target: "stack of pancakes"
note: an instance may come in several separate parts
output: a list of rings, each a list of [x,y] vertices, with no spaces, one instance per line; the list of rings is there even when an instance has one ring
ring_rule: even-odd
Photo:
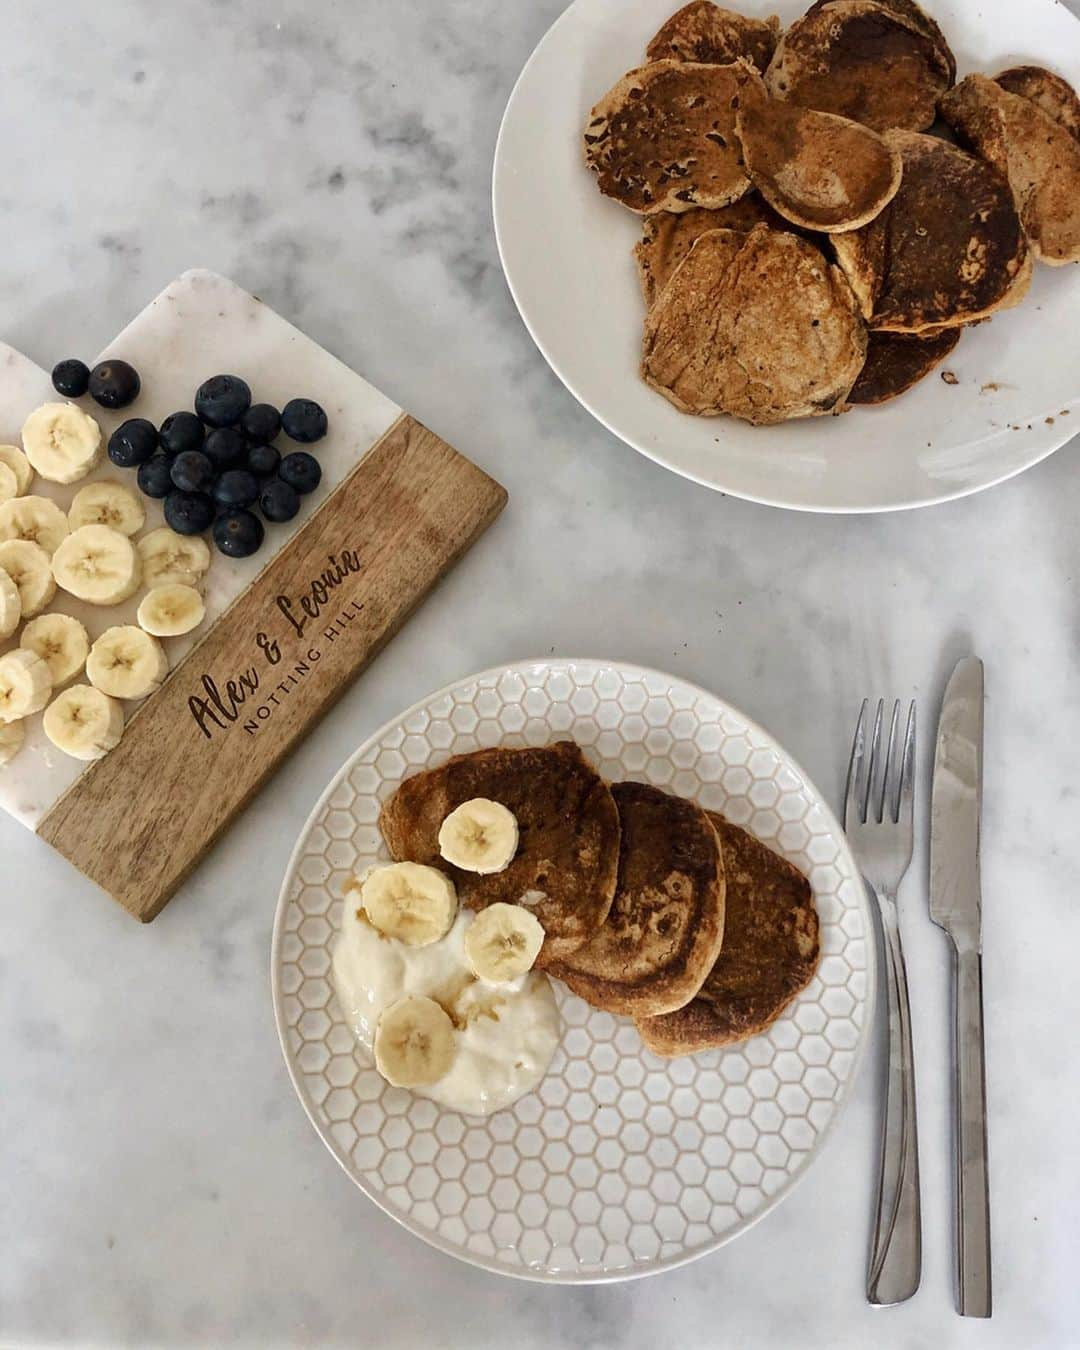
[[[606,784],[572,741],[539,748],[499,748],[458,756],[439,768],[408,778],[383,807],[380,825],[393,858],[440,866],[452,874],[462,904],[476,910],[498,901],[527,905],[544,926],[545,939],[536,963],[598,1009],[633,1017],[648,1048],[666,1057],[692,1053],[748,1037],[766,1029],[812,978],[819,959],[818,922],[809,882],[797,869],[737,826],[687,800],[640,783]],[[448,866],[439,853],[438,830],[448,812],[475,796],[498,800],[518,818],[519,847],[507,870],[482,876]]]
[[[818,0],[783,34],[777,19],[750,19],[704,0],[692,0],[668,20],[647,46],[647,63],[625,75],[591,111],[584,134],[585,158],[603,193],[644,218],[644,234],[634,251],[646,307],[641,376],[683,412],[709,416],[728,414],[761,425],[891,400],[929,373],[955,346],[963,329],[1021,302],[1030,284],[1033,257],[1053,265],[1080,260],[1080,99],[1062,78],[1032,65],[956,82],[956,61],[938,24],[913,0]]]

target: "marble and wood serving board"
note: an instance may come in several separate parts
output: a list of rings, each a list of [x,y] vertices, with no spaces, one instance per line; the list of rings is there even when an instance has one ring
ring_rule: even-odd
[[[163,687],[131,714],[120,744],[103,759],[87,766],[62,754],[44,737],[40,716],[28,719],[24,748],[0,773],[0,807],[34,830],[143,922],[153,918],[239,810],[408,617],[432,586],[499,514],[507,498],[503,488],[335,358],[233,282],[209,272],[192,270],[173,282],[102,353],[130,360],[144,377],[140,398],[126,413],[110,414],[87,402],[107,437],[126,414],[160,420],[191,403],[197,385],[214,373],[229,370],[250,382],[255,400],[281,405],[293,396],[312,396],[326,408],[331,427],[317,449],[323,481],[289,525],[268,525],[265,546],[252,558],[234,561],[214,552],[205,580],[206,622],[190,636],[165,641],[172,672]],[[0,443],[19,444],[19,427],[32,408],[55,396],[47,372],[0,342]],[[86,625],[92,639],[114,624],[132,623],[142,591],[125,604],[99,609],[59,592],[49,608],[74,614]],[[36,478],[29,491],[54,498],[66,510],[76,490],[95,478],[135,479],[106,460],[86,480],[66,488]],[[163,524],[159,503],[146,499],[146,531]]]

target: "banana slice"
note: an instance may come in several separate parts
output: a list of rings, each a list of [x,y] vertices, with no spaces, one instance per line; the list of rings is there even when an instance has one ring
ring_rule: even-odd
[[[15,649],[0,657],[0,722],[12,722],[39,711],[47,704],[52,692],[52,683],[47,664],[33,653],[22,649]]]
[[[85,663],[90,647],[87,631],[81,622],[68,614],[48,613],[31,620],[24,628],[20,638],[20,647],[39,656],[49,667],[54,689],[65,683],[81,671]]]
[[[25,737],[25,728],[22,720],[10,723],[0,723],[0,767],[4,766],[14,758],[22,747]]]
[[[108,479],[86,485],[75,494],[68,515],[69,527],[74,530],[88,524],[105,525],[130,538],[145,525],[145,511],[142,499],[120,483]]]
[[[175,583],[194,587],[210,566],[210,550],[204,539],[197,536],[183,536],[165,526],[149,532],[137,542],[137,548],[142,564],[144,581],[147,586],[154,587]]]
[[[466,931],[464,942],[465,954],[474,972],[483,979],[498,983],[514,980],[532,968],[544,941],[544,929],[534,914],[518,905],[496,902],[480,912]]]
[[[12,445],[0,444],[0,463],[6,464],[15,473],[17,484],[17,495],[24,495],[31,484],[34,474],[33,469],[22,450]]]
[[[11,539],[0,542],[0,568],[8,574],[18,589],[21,603],[21,612],[24,619],[39,613],[55,596],[56,586],[48,554],[39,544],[23,539]]]
[[[100,426],[96,420],[74,404],[51,402],[43,405],[30,414],[22,428],[23,448],[32,467],[42,478],[61,484],[70,484],[82,478],[98,464],[104,451]]]
[[[79,760],[88,761],[101,758],[119,742],[124,728],[124,717],[122,705],[93,687],[80,684],[63,691],[46,708],[43,718],[43,728],[47,737],[58,749]]]
[[[45,497],[32,495],[0,503],[0,540],[19,539],[39,544],[50,557],[70,531],[67,516],[55,502]]]
[[[439,831],[438,840],[441,856],[447,861],[463,870],[483,875],[497,873],[505,869],[513,858],[518,846],[519,832],[516,817],[503,804],[484,798],[474,798],[460,805],[445,818]]]
[[[454,921],[457,908],[456,888],[450,878],[433,867],[409,862],[401,862],[377,869],[366,878],[361,887],[361,902],[373,926],[386,936],[396,938],[408,946],[419,947],[431,944],[444,936]]]
[[[129,598],[139,587],[141,576],[140,560],[132,541],[109,526],[91,524],[80,527],[62,541],[53,556],[52,569],[56,581],[63,589],[88,603],[110,605]]]
[[[0,460],[0,503],[14,499],[18,493],[18,480],[12,468]]]
[[[109,628],[94,642],[86,659],[86,672],[91,685],[113,698],[134,700],[147,697],[158,689],[168,673],[168,662],[164,651],[157,639],[136,626],[127,625]]]
[[[430,1085],[444,1077],[454,1062],[457,1050],[451,1018],[439,1004],[426,997],[408,996],[396,1001],[384,1010],[379,1020],[374,1039],[376,1068],[391,1085],[406,1087]]]
[[[175,583],[153,587],[140,603],[137,614],[138,623],[148,633],[158,637],[171,637],[186,634],[198,626],[205,618],[205,605],[201,595],[191,586]]]
[[[0,639],[5,639],[15,632],[22,617],[22,604],[18,587],[6,571],[0,569]]]

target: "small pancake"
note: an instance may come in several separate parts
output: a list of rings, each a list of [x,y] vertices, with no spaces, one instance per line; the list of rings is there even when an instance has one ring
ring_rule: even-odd
[[[1007,184],[994,168],[940,138],[895,130],[884,137],[903,157],[903,176],[897,195],[879,216],[863,229],[831,237],[837,259],[862,302],[873,299],[871,329],[909,333],[969,323],[1020,302],[1030,282],[1031,264],[1024,235]]]
[[[722,845],[727,887],[725,931],[722,951],[696,997],[687,1006],[663,1016],[636,1019],[645,1046],[658,1055],[673,1057],[729,1044],[761,1033],[777,1020],[795,997],[810,983],[817,969],[820,953],[818,918],[809,881],[796,868],[746,832],[715,813],[709,813]]]
[[[680,212],[695,206],[719,208],[741,198],[750,188],[735,133],[735,116],[744,87],[751,81],[760,83],[760,76],[745,63],[701,65],[666,59],[630,72],[593,108],[584,135],[586,162],[598,178],[601,192],[644,216],[660,210]]]
[[[968,76],[941,100],[941,113],[961,139],[1007,178],[1035,258],[1054,266],[1080,261],[1080,143],[1058,122],[1050,118],[1034,101],[1009,92],[993,79],[977,74]]]
[[[831,411],[843,402],[865,361],[866,333],[853,293],[838,268],[828,264],[818,249],[796,235],[757,225],[731,256],[740,238],[731,231],[713,231],[701,236],[671,278],[646,318],[641,376],[682,411],[707,416],[728,413],[760,426]]]
[[[454,878],[461,904],[476,911],[496,902],[525,903],[541,922],[546,935],[537,966],[568,956],[592,936],[607,916],[615,890],[619,842],[618,814],[610,790],[572,741],[538,748],[495,748],[457,756],[442,766],[406,779],[382,807],[379,826],[393,858],[436,866]],[[458,869],[441,858],[437,836],[444,818],[460,804],[480,796],[503,803],[517,818],[520,836],[517,853],[507,868],[495,875],[482,875]]]
[[[766,224],[779,229],[786,228],[785,222],[755,190],[729,206],[713,210],[696,208],[680,213],[661,212],[644,218],[642,239],[633,249],[643,295],[647,306],[651,306],[671,275],[701,235],[711,230],[726,229],[746,234],[757,224]]]
[[[938,99],[950,85],[952,78],[947,60],[933,40],[900,13],[874,0],[833,0],[798,19],[781,38],[765,78],[770,94],[801,105],[847,117],[880,132],[895,127],[921,131],[933,123]]]
[[[935,44],[944,61],[949,74],[949,85],[956,79],[956,63],[955,58],[941,29],[931,16],[914,0],[876,0],[885,8],[907,21]],[[815,0],[806,13],[814,13],[834,0]]]
[[[750,180],[768,202],[784,219],[804,228],[827,232],[840,232],[866,226],[894,196],[900,184],[902,169],[900,157],[878,134],[860,123],[777,99],[747,96],[743,99],[735,123]]]
[[[589,942],[548,970],[594,1007],[619,1014],[650,1016],[682,1007],[697,993],[719,954],[724,932],[724,870],[719,838],[706,812],[694,803],[644,784],[628,782],[612,786],[622,828],[617,889],[607,920]]]
[[[1008,92],[1031,101],[1075,138],[1080,141],[1080,98],[1071,85],[1060,76],[1042,67],[1028,65],[1010,68],[995,76],[995,82]]]
[[[647,46],[648,61],[668,59],[707,64],[725,64],[741,59],[748,60],[763,73],[772,56],[780,31],[779,19],[773,15],[762,21],[724,9],[708,0],[692,0],[667,20]]]
[[[866,362],[847,399],[851,405],[874,405],[883,403],[905,392],[931,372],[956,346],[963,330],[957,326],[925,338],[889,333],[870,332]]]

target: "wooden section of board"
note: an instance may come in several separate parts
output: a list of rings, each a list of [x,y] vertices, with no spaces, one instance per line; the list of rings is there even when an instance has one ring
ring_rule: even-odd
[[[154,918],[192,868],[297,742],[337,700],[440,578],[497,516],[506,502],[506,490],[415,420],[404,414],[383,436],[294,538],[281,550],[130,722],[118,747],[89,768],[42,820],[38,833],[142,922]]]

